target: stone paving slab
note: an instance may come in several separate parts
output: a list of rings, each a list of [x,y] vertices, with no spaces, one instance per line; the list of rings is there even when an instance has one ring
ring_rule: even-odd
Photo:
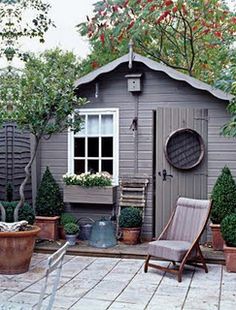
[[[143,260],[133,259],[76,256],[66,255],[61,278],[54,305],[52,310],[108,310],[161,310],[165,309],[170,310],[231,310],[236,309],[236,273],[227,273],[223,265],[208,265],[209,273],[205,274],[203,270],[191,267],[184,268],[183,283],[178,283],[175,276],[150,268],[147,274],[143,272]],[[30,269],[27,273],[15,276],[0,275],[0,310],[34,310],[38,301],[44,275],[47,255],[43,254],[34,254],[31,263]],[[47,303],[50,296],[50,291],[55,275],[52,275],[49,284],[42,309],[46,309]],[[167,266],[167,262],[162,262],[157,263]]]

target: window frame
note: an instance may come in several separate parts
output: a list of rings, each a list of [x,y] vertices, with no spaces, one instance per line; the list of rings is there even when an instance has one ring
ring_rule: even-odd
[[[109,159],[113,159],[113,182],[112,180],[113,185],[118,185],[119,173],[119,108],[86,108],[84,109],[80,109],[76,110],[81,116],[84,115],[87,117],[86,115],[99,115],[99,120],[102,115],[113,115],[113,135],[107,135],[107,137],[113,137],[113,157],[102,157],[101,150],[101,137],[106,137],[106,135],[101,133],[99,128],[99,134],[92,134],[88,135],[86,132],[83,136],[79,133],[81,132],[75,133],[69,127],[68,132],[68,173],[74,173],[74,161],[76,157],[74,155],[74,137],[86,137],[84,138],[92,137],[99,137],[99,156],[95,158],[99,160],[99,171],[101,167],[101,162],[102,158],[109,160]],[[88,160],[93,160],[95,157],[87,157],[88,147],[87,142],[85,144],[85,171],[87,171],[87,164]],[[100,120],[99,125],[100,127]],[[74,115],[71,116],[74,117]]]

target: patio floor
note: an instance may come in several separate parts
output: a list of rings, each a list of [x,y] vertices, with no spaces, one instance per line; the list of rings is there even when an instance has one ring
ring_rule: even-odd
[[[215,309],[228,310],[236,309],[236,274],[226,272],[224,266],[219,264],[214,264],[208,265],[210,273],[206,274],[200,269],[189,268],[185,270],[182,283],[178,283],[176,279],[171,275],[164,274],[150,268],[148,273],[143,273],[143,260],[134,259],[103,257],[95,257],[75,256],[67,255],[64,262],[61,279],[55,302],[53,309],[58,310],[66,309],[79,310],[103,310],[107,309],[114,310],[122,309],[139,310],[143,309],[152,310],[165,309],[170,310],[174,309],[199,310],[211,310]],[[0,275],[0,309],[8,310],[6,309],[23,310],[34,309],[38,299],[44,273],[45,264],[48,254],[34,253],[29,272],[19,275],[10,276]],[[160,262],[161,264],[166,265],[166,262]]]

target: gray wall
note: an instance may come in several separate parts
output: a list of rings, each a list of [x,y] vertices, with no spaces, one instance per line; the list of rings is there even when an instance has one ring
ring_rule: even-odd
[[[235,140],[226,138],[219,135],[220,127],[229,119],[225,109],[227,102],[218,99],[206,92],[195,89],[186,83],[174,80],[170,78],[165,74],[161,72],[155,72],[141,64],[135,64],[135,69],[137,72],[144,73],[143,84],[143,90],[140,96],[137,98],[127,91],[127,81],[124,76],[128,73],[128,65],[124,64],[112,72],[100,76],[98,80],[99,84],[99,97],[95,99],[95,84],[94,82],[80,88],[79,95],[87,97],[90,102],[84,108],[104,108],[108,107],[119,108],[120,118],[119,154],[120,158],[119,163],[119,177],[136,174],[135,173],[148,175],[150,179],[148,194],[148,201],[145,218],[145,222],[143,231],[145,236],[150,237],[152,234],[152,160],[153,146],[152,141],[153,119],[153,111],[159,106],[168,106],[196,108],[204,108],[208,109],[209,124],[208,133],[208,194],[210,194],[213,185],[222,168],[226,164],[231,168],[234,176],[236,175],[236,145]],[[62,174],[67,173],[67,133],[55,136],[48,140],[43,140],[41,144],[39,160],[42,174],[48,164],[56,179],[61,185]],[[138,98],[138,172],[134,170],[134,165],[135,149],[133,133],[129,128],[135,113],[135,104]],[[94,216],[96,218],[103,214],[107,214],[111,211],[105,208],[78,206],[74,205],[73,211],[77,216],[86,215]]]

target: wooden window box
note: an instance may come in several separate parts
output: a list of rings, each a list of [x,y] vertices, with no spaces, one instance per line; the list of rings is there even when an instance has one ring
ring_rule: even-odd
[[[63,197],[63,201],[69,203],[78,203],[99,204],[114,204],[116,201],[117,186],[97,187],[84,187],[76,185],[66,185],[64,186]]]

